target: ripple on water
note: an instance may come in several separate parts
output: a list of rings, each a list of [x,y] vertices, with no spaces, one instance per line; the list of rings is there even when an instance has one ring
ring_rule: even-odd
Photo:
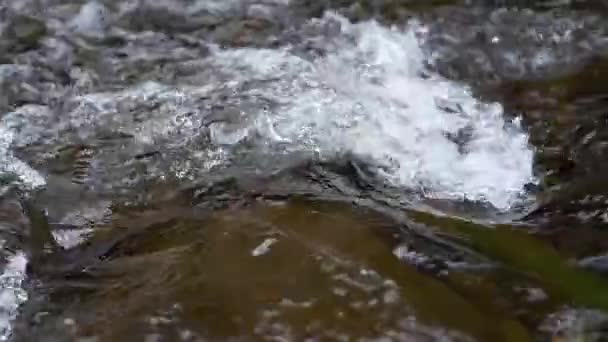
[[[216,23],[207,17],[234,12],[262,20],[275,20],[275,9],[288,1],[264,1],[247,7],[239,1],[138,1],[142,8],[121,8],[125,18],[144,18],[145,23],[125,26],[138,31],[126,33],[109,28],[98,2],[88,2],[70,23],[81,35],[119,35],[127,44],[113,57],[111,45],[98,58],[139,74],[136,64],[165,65],[168,76],[144,84],[137,81],[159,75],[142,71],[126,89],[95,84],[100,75],[87,64],[71,70],[73,61],[65,62],[77,87],[66,95],[64,109],[27,105],[3,116],[0,122],[0,170],[15,173],[33,189],[46,181],[24,161],[38,167],[59,154],[52,151],[87,151],[79,162],[86,165],[80,185],[95,182],[111,188],[117,185],[135,193],[143,190],[134,185],[141,179],[171,175],[182,180],[195,180],[215,169],[222,170],[240,156],[247,155],[245,166],[260,155],[259,164],[270,164],[271,154],[314,155],[330,160],[345,154],[362,160],[380,180],[400,189],[413,189],[431,198],[484,201],[505,210],[521,199],[526,184],[535,181],[532,172],[533,152],[517,120],[506,120],[501,104],[479,102],[465,85],[442,77],[426,66],[434,61],[421,47],[434,32],[416,22],[401,28],[383,26],[374,20],[352,23],[337,15],[326,15],[294,29],[291,46],[277,38],[280,48],[210,48],[191,35],[188,44],[179,43],[174,35],[157,32],[172,29],[184,32]],[[288,339],[300,325],[287,323],[292,313],[307,312],[317,320],[315,296],[297,296],[303,285],[287,281],[295,274],[293,261],[315,250],[322,258],[301,266],[317,280],[309,282],[311,291],[343,308],[335,312],[336,305],[327,305],[327,321],[310,321],[310,330],[328,338],[345,338],[349,325],[337,330],[342,321],[360,323],[363,316],[371,328],[387,317],[379,334],[391,340],[445,339],[468,340],[467,336],[417,322],[412,308],[438,315],[458,328],[483,335],[491,320],[475,309],[465,316],[459,294],[427,286],[436,282],[398,280],[405,272],[394,256],[411,264],[425,263],[425,256],[406,243],[388,249],[377,243],[382,259],[394,266],[389,273],[346,264],[331,253],[316,249],[329,241],[321,232],[336,231],[335,245],[352,238],[354,223],[346,222],[342,233],[332,224],[320,230],[318,242],[300,245],[298,236],[246,237],[247,244],[220,229],[209,257],[193,258],[189,248],[179,260],[168,254],[148,255],[141,259],[120,260],[115,264],[129,268],[135,284],[163,293],[178,262],[194,277],[209,273],[214,276],[200,280],[229,304],[210,308],[214,317],[226,307],[240,313],[248,300],[259,335]],[[573,22],[556,21],[567,30],[539,40],[542,47],[512,53],[510,32],[487,31],[497,54],[486,58],[502,61],[505,73],[517,76],[524,55],[524,71],[553,69],[568,60],[570,52],[576,52]],[[26,259],[18,255],[10,260],[0,278],[0,333],[7,337],[16,308],[25,299],[21,286]],[[135,285],[129,299],[100,302],[112,320],[116,317],[113,304],[151,306],[162,296],[146,297]],[[63,230],[54,235],[61,246],[71,248],[87,230]],[[68,212],[62,219],[82,227],[93,214],[80,209]],[[360,235],[357,256],[370,252],[374,240],[367,234]],[[496,12],[491,19],[508,28],[513,12]],[[59,49],[52,59],[71,55],[72,46],[44,42]],[[193,298],[187,281],[176,275],[174,287],[184,286],[186,304]],[[455,41],[457,56],[469,56],[463,50],[466,42]],[[313,225],[306,217],[299,231],[308,235]],[[163,315],[149,319],[156,328],[165,322]],[[271,284],[264,287],[238,282],[243,279]],[[525,30],[526,41],[536,41],[539,34]],[[201,230],[198,221],[193,231],[214,235],[213,228]],[[406,301],[427,297],[434,302],[410,303]],[[285,283],[272,289],[280,272]],[[285,225],[293,224],[294,214],[286,215]],[[30,79],[29,72],[22,71],[18,79]],[[349,321],[349,310],[361,316]],[[555,54],[554,45],[569,53]],[[197,299],[205,292],[195,285]],[[149,272],[147,278],[138,277],[138,271]],[[418,279],[418,273],[411,270],[410,279]],[[208,262],[201,268],[192,260]],[[183,329],[184,339],[194,334]],[[11,147],[26,150],[12,154]],[[182,249],[170,252],[181,257]],[[144,261],[152,267],[137,267]],[[269,309],[258,309],[270,301]]]

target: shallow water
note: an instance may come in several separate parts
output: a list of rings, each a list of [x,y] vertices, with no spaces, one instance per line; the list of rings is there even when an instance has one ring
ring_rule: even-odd
[[[288,340],[471,341],[602,340],[606,335],[608,300],[605,294],[607,200],[603,170],[607,143],[604,87],[608,33],[606,5],[599,1],[241,1],[93,1],[17,0],[0,4],[0,154],[2,270],[0,300],[0,338],[17,341],[111,341]]]

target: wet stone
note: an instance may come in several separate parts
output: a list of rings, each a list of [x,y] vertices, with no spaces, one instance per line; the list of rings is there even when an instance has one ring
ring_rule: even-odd
[[[545,291],[544,290],[540,288],[528,287],[520,288],[522,287],[517,287],[514,289],[517,293],[521,293],[525,295],[525,300],[531,303],[536,303],[545,301],[549,298]]]
[[[0,46],[4,51],[13,52],[22,52],[31,49],[36,48],[42,38],[46,34],[47,30],[45,23],[41,20],[31,16],[17,14],[10,16],[10,20],[0,33]]]
[[[0,203],[0,238],[4,260],[25,249],[37,258],[30,265],[27,298],[16,324],[15,341],[239,340],[516,341],[534,340],[540,322],[565,302],[606,308],[603,281],[581,267],[605,273],[603,255],[563,267],[563,253],[574,258],[605,253],[608,218],[605,175],[608,146],[606,107],[606,7],[597,1],[312,0],[19,0],[0,5],[0,144],[0,166],[22,174],[0,173],[0,193],[40,172],[36,184],[46,184],[28,218],[14,199]],[[561,323],[574,319],[592,339],[605,328],[576,321],[590,317],[585,309],[549,316],[541,337],[581,336]],[[416,224],[403,214],[411,208],[480,220],[474,228],[452,219],[433,224]],[[530,209],[522,225],[504,230],[494,223],[517,220]],[[0,313],[11,308],[0,301]],[[37,231],[27,228],[33,217]]]
[[[567,342],[574,341],[604,341],[608,327],[608,316],[603,312],[592,310],[566,308],[549,316],[538,329],[543,333],[549,335],[553,341]]]
[[[24,65],[6,64],[0,64],[0,112],[6,112],[11,108],[17,107],[26,103],[39,103],[43,97],[39,89],[33,86],[36,72],[32,67]]]
[[[228,17],[236,16],[241,13],[241,5],[239,1],[230,0],[224,1],[212,0],[214,1],[197,1],[193,2],[180,0],[160,1],[145,0],[139,2],[124,12],[119,20],[119,25],[140,31],[145,30],[156,30],[175,33],[182,32],[190,32],[202,29],[213,27]]]
[[[372,227],[384,219],[380,216],[370,221],[343,205],[290,201],[278,206],[260,201],[246,207],[219,210],[210,215],[196,218],[168,208],[123,216],[115,212],[115,228],[92,237],[93,245],[76,247],[93,253],[96,245],[110,243],[102,261],[87,265],[85,273],[95,278],[94,296],[78,297],[83,300],[62,307],[61,313],[43,318],[40,326],[52,328],[55,321],[79,317],[76,338],[85,333],[99,337],[100,341],[126,341],[125,336],[152,336],[165,340],[178,340],[180,336],[225,339],[241,336],[272,337],[295,340],[305,336],[324,339],[339,336],[345,339],[374,336],[391,336],[388,331],[407,332],[407,336],[425,337],[431,341],[442,336],[451,336],[457,341],[470,341],[471,335],[480,340],[500,338],[509,332],[498,328],[484,329],[489,323],[507,319],[500,315],[485,319],[482,307],[464,305],[466,311],[436,311],[430,308],[464,304],[462,297],[430,276],[424,275],[395,259],[388,238],[377,234]],[[282,239],[266,254],[255,258],[251,253],[270,230]],[[416,322],[403,325],[414,309],[424,313]],[[51,291],[82,291],[71,288],[69,281]],[[448,327],[436,326],[428,322],[444,322]],[[127,234],[117,240],[117,230]],[[129,234],[121,226],[136,229]],[[65,255],[69,259],[72,252],[66,250]],[[124,317],[119,321],[113,318],[117,315]],[[150,222],[149,226],[140,226],[145,221]],[[84,312],[95,312],[92,317]],[[468,319],[457,319],[464,314]]]
[[[608,255],[603,255],[599,256],[595,256],[582,259],[577,262],[579,266],[599,273],[608,274]]]

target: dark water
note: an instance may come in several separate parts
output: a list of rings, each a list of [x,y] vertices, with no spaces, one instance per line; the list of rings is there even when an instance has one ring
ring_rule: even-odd
[[[607,158],[608,3],[601,1],[446,1],[165,0],[118,1],[0,0],[0,231],[2,271],[0,275],[0,338],[10,341],[497,341],[608,341],[608,235]]]

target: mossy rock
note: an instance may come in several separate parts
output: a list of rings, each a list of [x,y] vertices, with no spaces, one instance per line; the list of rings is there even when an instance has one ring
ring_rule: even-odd
[[[19,53],[32,49],[38,46],[40,41],[45,35],[47,32],[47,28],[44,22],[34,17],[23,15],[17,15],[9,22],[8,26],[0,38],[3,42],[0,45],[6,45],[6,49],[7,51]]]
[[[454,218],[435,216],[428,213],[413,211],[407,212],[412,219],[444,233],[459,237],[469,247],[502,263],[505,268],[529,276],[541,282],[549,293],[563,299],[566,302],[581,306],[599,309],[604,311],[608,311],[608,295],[605,290],[608,285],[608,280],[598,275],[579,268],[572,264],[567,259],[551,246],[531,235],[527,232],[508,225],[499,225],[490,227],[472,222]]]
[[[7,172],[5,173],[0,173],[0,186],[8,185],[16,183],[19,181],[19,176],[16,174],[12,172]]]

